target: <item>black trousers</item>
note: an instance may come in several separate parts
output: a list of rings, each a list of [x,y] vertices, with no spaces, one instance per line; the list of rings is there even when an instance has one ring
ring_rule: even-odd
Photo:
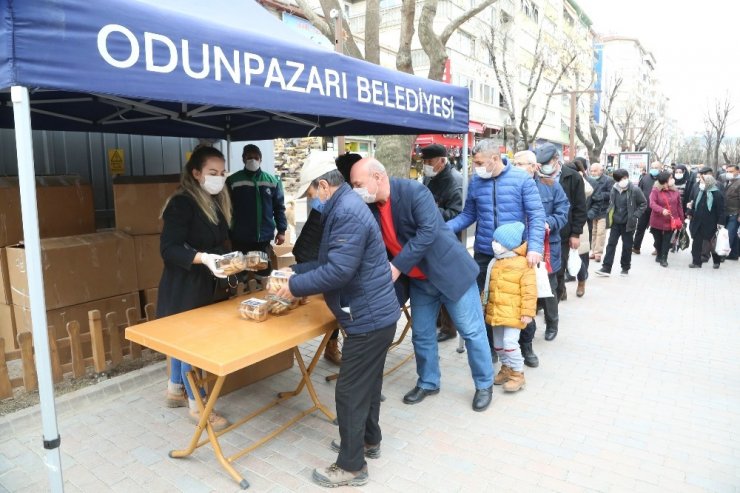
[[[484,290],[484,286],[487,273],[487,269],[489,264],[494,257],[493,256],[477,252],[474,252],[474,259],[477,263],[479,267],[479,273],[476,280],[478,289],[481,294]],[[492,327],[486,323],[486,333],[491,350],[493,353],[493,336]]]
[[[611,227],[605,255],[602,264],[604,270],[610,273],[614,261],[616,250],[616,246],[620,238],[622,239],[621,265],[622,270],[629,271],[631,266],[631,261],[633,241],[633,231],[627,231],[627,224],[615,224]]]
[[[692,263],[695,265],[702,265],[702,251],[707,250],[711,251],[711,256],[714,264],[719,265],[721,261],[721,257],[714,252],[715,249],[705,243],[710,243],[714,235],[707,238],[701,235],[692,237],[692,246],[691,250],[692,256]]]
[[[561,241],[561,267],[557,274],[557,282],[555,291],[555,297],[559,300],[563,293],[566,289],[565,282],[565,274],[567,270],[567,265],[569,257],[570,250],[569,239]]]
[[[641,216],[638,221],[636,229],[634,236],[633,247],[640,250],[642,244],[646,229],[648,228],[650,218],[652,211],[649,206]],[[654,246],[657,250],[657,246],[654,242]]]
[[[651,228],[650,230],[654,238],[654,243],[657,254],[657,260],[663,259],[666,260],[670,249],[671,243],[671,239],[673,235],[673,231],[670,230],[666,231],[660,230],[655,228]]]
[[[335,394],[337,417],[341,442],[341,447],[336,463],[341,468],[347,471],[359,471],[365,466],[364,445],[378,445],[381,441],[382,437],[379,425],[380,401],[383,379],[383,373],[387,352],[396,332],[396,324],[385,328],[361,334],[348,334],[344,341],[342,361],[336,386]]]
[[[577,275],[577,281],[586,281],[589,276],[588,271],[590,259],[589,258],[589,253],[585,253],[578,256],[581,258],[581,267]]]

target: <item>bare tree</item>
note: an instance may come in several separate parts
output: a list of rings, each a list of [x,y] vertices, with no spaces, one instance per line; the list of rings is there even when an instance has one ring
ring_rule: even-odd
[[[437,12],[438,0],[424,0],[418,23],[418,38],[430,62],[428,78],[441,81],[447,57],[445,48],[452,34],[466,22],[493,4],[498,0],[483,0],[476,7],[466,10],[456,18],[450,20],[440,34],[436,34],[433,28]],[[343,30],[346,34],[345,54],[378,64],[380,49],[380,17],[379,0],[367,0],[366,8],[364,42],[365,51],[364,55],[356,44],[354,36],[347,21],[343,18]],[[385,164],[390,174],[397,176],[408,176],[410,162],[409,158],[415,137],[411,136],[376,136],[377,146],[376,157]],[[415,32],[414,23],[416,16],[417,0],[401,0],[401,25],[398,51],[396,57],[396,69],[408,73],[414,73],[411,55],[411,45]],[[335,40],[334,23],[328,21],[332,9],[342,12],[338,0],[319,0],[323,17],[312,10],[307,0],[296,0],[307,19],[323,33],[330,40]]]
[[[699,164],[704,153],[704,148],[702,144],[700,136],[694,136],[685,139],[681,142],[678,145],[675,153],[674,162],[679,163],[692,165]]]
[[[586,148],[589,156],[589,162],[596,162],[600,161],[600,156],[607,139],[609,126],[608,125],[614,100],[623,81],[622,77],[617,77],[605,93],[606,99],[606,104],[600,109],[605,116],[604,123],[601,127],[597,124],[595,116],[597,97],[594,93],[590,94],[589,131],[588,137],[581,129],[580,120],[580,115],[576,113],[576,125],[575,129],[576,135]]]
[[[705,153],[705,158],[704,162],[708,165],[711,163],[712,149],[714,148],[715,136],[714,129],[712,125],[709,121],[705,119],[705,128],[703,136],[703,141]]]
[[[490,34],[484,40],[494,71],[503,102],[513,127],[514,148],[527,149],[534,143],[546,119],[553,95],[558,91],[562,79],[572,68],[581,53],[573,43],[553,49],[545,44],[542,26],[539,28],[531,63],[523,66],[510,67],[509,54],[509,38],[505,32],[498,34],[495,27],[491,25]],[[535,116],[533,102],[536,95],[543,91],[539,91],[543,78],[550,78],[554,81],[545,94],[545,101],[540,115]],[[517,99],[515,79],[519,68],[527,71],[526,93],[521,101]],[[531,129],[530,123],[535,126]]]
[[[649,147],[650,143],[660,128],[660,123],[654,114],[650,113],[644,113],[640,111],[637,103],[633,101],[628,104],[621,113],[615,115],[611,115],[608,119],[619,140],[621,152],[636,151],[643,151]]]
[[[729,138],[724,140],[721,147],[722,151],[722,155],[724,160],[724,164],[736,164],[740,163],[740,138]]]
[[[712,107],[707,111],[706,122],[711,129],[714,137],[712,151],[712,159],[707,159],[707,164],[711,166],[716,173],[719,163],[719,154],[721,145],[725,135],[729,113],[732,111],[733,107],[729,93],[722,99],[716,99]]]

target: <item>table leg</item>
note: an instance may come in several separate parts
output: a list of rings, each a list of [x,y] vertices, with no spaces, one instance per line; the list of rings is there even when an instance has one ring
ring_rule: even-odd
[[[320,356],[321,351],[317,352],[311,365],[306,369],[304,361],[298,347],[295,347],[294,350],[301,373],[303,377],[302,382],[304,382],[314,403],[314,407],[322,411],[330,421],[334,421],[335,418],[328,408],[321,403],[317,395],[311,380],[310,376],[315,365],[315,361]]]
[[[294,391],[284,392],[280,392],[278,395],[279,398],[283,398],[292,397],[298,395],[302,390],[307,380],[310,384],[310,376],[314,370],[331,336],[331,331],[327,331],[318,348],[307,370],[308,378],[304,377]],[[305,365],[298,347],[294,347],[294,353],[301,369],[302,374],[304,373]]]
[[[248,488],[249,484],[233,467],[225,457],[220,446],[216,433],[208,419],[215,406],[226,378],[226,376],[218,376],[213,389],[204,405],[200,392],[203,383],[196,373],[195,368],[186,374],[200,412],[200,418],[192,438],[187,448],[182,450],[174,450],[170,451],[169,456],[173,458],[180,458],[188,456],[197,448],[199,440],[204,430],[207,432],[208,439],[213,447],[215,455],[221,464],[242,489]]]

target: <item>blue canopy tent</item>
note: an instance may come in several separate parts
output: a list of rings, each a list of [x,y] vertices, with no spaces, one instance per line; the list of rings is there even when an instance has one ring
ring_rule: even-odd
[[[211,0],[207,3],[191,0],[109,0],[102,4],[85,0],[38,0],[33,2],[0,0],[0,127],[15,128],[34,343],[39,380],[44,444],[52,491],[63,491],[59,444],[50,367],[37,214],[31,128],[39,129],[122,133],[245,140],[313,135],[460,133],[468,132],[468,89],[408,75],[331,52],[307,42],[252,0]]]

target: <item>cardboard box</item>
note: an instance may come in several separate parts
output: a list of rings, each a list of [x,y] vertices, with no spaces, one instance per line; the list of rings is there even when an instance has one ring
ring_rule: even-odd
[[[36,180],[36,190],[40,238],[58,237],[90,233],[95,232],[95,213],[92,188],[78,177],[70,176],[38,176]],[[1,177],[0,182],[0,247],[22,242],[23,236],[19,186],[17,177]]]
[[[105,232],[76,236],[41,240],[42,260],[46,306],[49,310],[81,304],[93,300],[107,298],[137,291],[137,285],[133,237],[120,232]],[[30,307],[25,250],[21,245],[6,248],[13,305]]]
[[[138,282],[138,289],[143,290],[158,287],[164,266],[160,251],[160,234],[153,235],[140,235],[134,237],[135,254],[136,270]]]
[[[65,325],[72,320],[77,320],[80,325],[80,333],[89,333],[88,312],[92,310],[99,310],[103,318],[103,323],[105,327],[105,315],[110,312],[115,313],[118,324],[124,324],[126,320],[126,311],[130,308],[136,308],[137,314],[141,312],[138,291],[126,294],[66,307],[51,310],[47,310],[47,326],[53,326],[57,340],[69,337]],[[13,311],[16,322],[16,332],[32,331],[30,308],[14,305]]]
[[[261,362],[250,366],[236,372],[228,376],[224,384],[220,395],[224,395],[244,387],[275,374],[293,367],[293,350],[290,349],[273,356]]]
[[[293,253],[288,253],[288,254],[277,256],[273,254],[271,258],[272,269],[280,269],[286,267],[290,267],[296,263],[295,257],[291,254]]]
[[[0,304],[5,304],[7,305],[12,304],[12,300],[10,286],[10,282],[8,270],[7,255],[5,248],[0,248]]]
[[[119,177],[115,179],[113,184],[115,219],[117,229],[132,235],[150,235],[160,233],[162,229],[161,212],[166,201],[179,186],[180,175],[160,175],[158,176],[134,177]]]
[[[0,304],[0,335],[4,340],[4,346],[0,346],[0,351],[8,352],[17,349],[17,341],[16,337],[17,333],[14,317],[13,307],[9,305]]]

